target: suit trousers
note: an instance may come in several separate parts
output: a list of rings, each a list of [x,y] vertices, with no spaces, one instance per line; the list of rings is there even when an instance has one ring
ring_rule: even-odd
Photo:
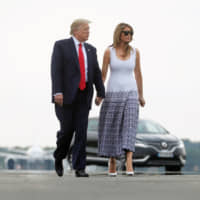
[[[72,165],[75,170],[80,170],[85,169],[86,163],[86,152],[87,132],[88,120],[89,110],[89,106],[87,102],[87,98],[88,88],[87,86],[82,92],[79,88],[76,95],[76,96],[72,104],[68,105],[63,105],[62,107],[58,105],[55,105],[55,109],[56,115],[60,123],[60,129],[57,133],[57,147],[54,153],[54,158],[58,160],[62,160],[63,159],[67,156],[74,133],[75,133],[74,146],[73,144],[72,155]]]

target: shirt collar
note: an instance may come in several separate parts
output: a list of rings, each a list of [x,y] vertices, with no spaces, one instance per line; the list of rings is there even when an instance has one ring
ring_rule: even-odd
[[[79,46],[80,42],[82,45],[83,46],[84,46],[84,42],[81,42],[74,36],[72,36],[73,39],[76,46]]]

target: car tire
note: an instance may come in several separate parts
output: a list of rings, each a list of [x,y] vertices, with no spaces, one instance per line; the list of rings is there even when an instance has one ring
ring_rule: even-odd
[[[116,161],[117,166],[117,170],[120,171],[125,171],[126,169],[125,165],[126,161],[125,157],[121,157],[123,158],[120,158],[116,160],[117,162]]]
[[[165,171],[168,172],[181,172],[181,168],[183,167],[180,166],[165,166]]]
[[[125,156],[120,157],[122,158],[117,159],[117,170],[120,171],[126,171],[126,160]],[[135,171],[135,166],[133,163],[133,168]]]

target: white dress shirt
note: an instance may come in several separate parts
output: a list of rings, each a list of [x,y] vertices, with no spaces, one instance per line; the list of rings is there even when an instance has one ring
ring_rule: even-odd
[[[87,55],[86,50],[84,44],[84,42],[80,42],[78,40],[73,36],[72,36],[75,46],[77,53],[78,56],[79,54],[79,44],[81,43],[82,45],[82,49],[84,56],[85,71],[85,80],[87,83],[88,79],[87,75],[88,73],[88,66]],[[53,95],[55,96],[59,94],[63,94],[60,92],[56,93]]]
[[[79,48],[79,44],[81,43],[82,44],[82,48],[84,56],[85,71],[85,81],[87,82],[88,67],[87,56],[86,50],[84,44],[84,42],[80,42],[73,36],[71,37],[73,38],[77,53],[78,56],[79,54],[78,55]]]

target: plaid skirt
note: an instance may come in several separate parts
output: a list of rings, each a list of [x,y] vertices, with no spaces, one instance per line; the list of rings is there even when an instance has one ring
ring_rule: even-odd
[[[137,91],[129,91],[127,92],[107,92],[101,108],[100,113],[98,132],[98,152],[99,156],[110,157],[119,157],[125,153],[125,151],[130,151],[135,152],[135,146],[137,127],[139,112],[139,106],[138,95]]]

